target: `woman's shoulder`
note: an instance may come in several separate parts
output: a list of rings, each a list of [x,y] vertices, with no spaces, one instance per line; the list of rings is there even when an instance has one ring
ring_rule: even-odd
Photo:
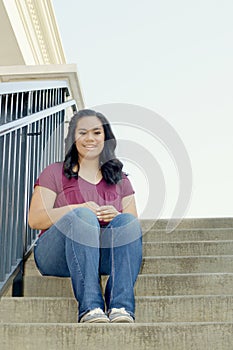
[[[127,178],[128,179],[129,174],[125,172],[122,172],[122,178],[125,179]]]
[[[62,179],[62,175],[63,163],[61,162],[57,162],[49,165],[42,171],[35,183],[35,185],[39,185],[50,189],[54,191],[55,192],[59,192],[61,187]]]
[[[133,188],[132,184],[129,178],[130,177],[128,173],[123,172],[122,175],[121,185],[122,189],[123,196],[125,196],[130,195],[135,193],[134,189]]]
[[[130,179],[130,175],[128,173],[124,172],[122,172],[122,181],[127,183],[128,181],[130,183],[131,182]]]
[[[55,169],[56,170],[63,169],[63,162],[56,162],[52,163],[45,168],[47,169]]]
[[[61,172],[62,172],[63,168],[63,162],[54,162],[56,163],[52,163],[47,166],[43,169],[42,173],[48,173],[52,174],[53,173],[57,174]]]

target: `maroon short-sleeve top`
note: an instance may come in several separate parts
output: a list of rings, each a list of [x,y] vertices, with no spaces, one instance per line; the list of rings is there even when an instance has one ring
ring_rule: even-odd
[[[69,179],[65,176],[63,169],[63,162],[57,162],[46,167],[35,182],[35,186],[43,186],[55,192],[57,196],[53,207],[56,208],[72,204],[81,204],[85,202],[92,201],[96,202],[99,206],[106,205],[112,205],[120,212],[122,212],[122,198],[134,194],[134,191],[131,183],[127,176],[123,173],[122,179],[119,183],[112,185],[107,183],[103,178],[96,184],[92,184],[79,176],[78,179],[73,178]]]

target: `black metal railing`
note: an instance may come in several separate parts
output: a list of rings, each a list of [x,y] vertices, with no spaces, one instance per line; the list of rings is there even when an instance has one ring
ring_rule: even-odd
[[[76,110],[76,104],[74,100],[67,100],[69,91],[66,81],[36,81],[38,82],[0,83],[0,216],[0,296],[14,279],[13,295],[21,294],[17,289],[22,282],[23,262],[26,256],[31,250],[37,236],[38,231],[30,229],[27,223],[27,212],[35,180],[43,168],[49,164],[63,159],[64,143],[64,121],[66,109],[70,107]]]

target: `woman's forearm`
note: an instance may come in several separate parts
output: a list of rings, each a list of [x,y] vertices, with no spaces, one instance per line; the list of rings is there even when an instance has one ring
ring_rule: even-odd
[[[32,229],[36,229],[41,230],[47,229],[59,220],[59,219],[70,211],[76,208],[81,207],[86,207],[85,203],[81,204],[78,204],[70,205],[58,208],[54,208],[37,210],[35,213],[31,212],[29,212],[28,221],[29,225]]]

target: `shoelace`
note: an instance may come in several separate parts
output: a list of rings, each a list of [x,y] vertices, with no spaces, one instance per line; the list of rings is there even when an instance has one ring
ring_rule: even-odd
[[[124,309],[126,308],[113,308],[111,311],[111,313],[115,313],[119,312],[123,314],[127,314],[128,316],[128,312]]]
[[[100,313],[103,314],[103,310],[99,308],[96,308],[92,310],[87,314],[91,315]]]

